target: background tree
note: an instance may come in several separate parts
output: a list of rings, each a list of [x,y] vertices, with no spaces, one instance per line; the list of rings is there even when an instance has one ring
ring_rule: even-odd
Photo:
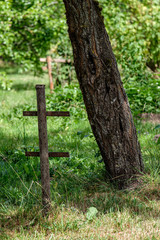
[[[64,0],[64,2],[66,9],[67,22],[69,27],[69,34],[73,48],[75,67],[82,92],[89,120],[94,134],[102,155],[107,171],[113,179],[117,179],[120,187],[124,187],[129,179],[143,171],[143,164],[138,140],[127,98],[120,77],[116,62],[102,18],[100,9],[97,2],[92,0],[87,1],[85,0]]]
[[[57,44],[59,38],[64,32],[65,27],[64,26],[63,21],[58,21],[61,17],[64,12],[63,7],[63,3],[59,1],[57,2],[41,0],[30,0],[26,1],[20,0],[4,0],[0,2],[0,18],[1,22],[0,29],[0,45],[1,43],[0,56],[6,61],[11,61],[21,66],[25,70],[32,69],[36,70],[40,70],[40,64],[39,57],[46,57],[47,51],[51,50],[52,46]]]

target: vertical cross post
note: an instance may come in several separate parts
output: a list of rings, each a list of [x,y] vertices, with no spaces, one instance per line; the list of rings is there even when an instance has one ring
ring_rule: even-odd
[[[39,144],[40,152],[26,152],[25,155],[27,156],[38,157],[40,156],[41,175],[42,195],[42,203],[44,208],[43,211],[43,215],[46,216],[49,211],[51,205],[50,196],[50,183],[49,162],[49,157],[69,157],[69,153],[67,152],[48,152],[48,147],[47,126],[47,116],[59,117],[63,116],[65,117],[69,117],[70,113],[69,112],[49,111],[46,112],[45,91],[45,85],[36,85],[37,99],[37,111],[23,111],[23,116],[38,116],[38,120],[39,140]]]
[[[40,158],[41,174],[42,194],[42,202],[44,209],[43,208],[43,213],[45,216],[48,212],[50,207],[50,180],[49,165],[48,146],[47,127],[46,111],[45,92],[45,85],[36,85],[37,99],[37,108],[38,122],[39,138]]]
[[[47,56],[47,65],[49,77],[50,87],[50,92],[53,93],[53,88],[54,88],[53,84],[52,69],[52,58],[49,56]]]

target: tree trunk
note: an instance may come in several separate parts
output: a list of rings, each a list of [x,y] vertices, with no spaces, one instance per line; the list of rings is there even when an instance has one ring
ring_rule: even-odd
[[[101,10],[97,2],[93,0],[63,0],[66,8],[67,23],[69,27],[69,34],[73,49],[75,67],[87,112],[89,121],[93,132],[101,152],[107,171],[113,179],[118,179],[119,188],[125,187],[129,179],[135,177],[141,172],[143,171],[143,164],[140,147],[137,136],[127,97],[122,84],[115,57],[112,50],[108,35],[105,29],[103,18],[101,15]]]

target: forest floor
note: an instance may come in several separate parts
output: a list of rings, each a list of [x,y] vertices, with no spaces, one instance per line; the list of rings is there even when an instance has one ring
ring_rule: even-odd
[[[64,87],[63,90],[58,86],[52,96],[49,94],[48,83],[48,76],[36,77],[31,74],[22,74],[16,72],[16,70],[8,68],[8,73],[10,78],[13,82],[11,90],[7,91],[0,89],[0,205],[0,239],[23,239],[72,240],[112,240],[116,239],[135,240],[160,240],[160,145],[154,141],[154,136],[160,133],[160,130],[155,128],[158,123],[156,122],[141,121],[141,119],[135,119],[135,123],[142,151],[143,159],[145,167],[145,174],[141,176],[141,183],[136,189],[124,190],[119,190],[112,184],[108,180],[105,175],[105,169],[96,143],[89,125],[79,89],[77,83]],[[47,219],[42,217],[41,191],[40,178],[40,167],[39,158],[29,158],[25,157],[25,151],[38,151],[38,138],[37,119],[34,117],[23,117],[23,110],[36,110],[36,95],[35,84],[46,84],[46,98],[47,108],[51,110],[62,110],[71,111],[71,118],[48,118],[48,128],[49,148],[53,151],[66,151],[70,152],[70,158],[60,158],[50,159],[51,190],[52,208]]]

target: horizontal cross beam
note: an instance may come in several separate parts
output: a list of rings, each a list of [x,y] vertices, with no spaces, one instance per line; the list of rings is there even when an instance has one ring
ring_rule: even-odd
[[[69,153],[67,152],[48,152],[48,156],[51,157],[69,157]],[[25,152],[25,155],[28,156],[36,157],[40,157],[40,152]]]
[[[64,111],[47,111],[46,114],[46,116],[56,116],[60,117],[61,116],[66,116],[66,117],[70,116],[70,113],[66,111],[62,112]],[[38,115],[37,111],[23,111],[23,116],[38,116]]]
[[[51,61],[52,61],[56,63],[71,63],[71,60],[69,59],[52,59],[51,57]],[[45,58],[40,58],[40,62],[47,62],[47,59]]]

